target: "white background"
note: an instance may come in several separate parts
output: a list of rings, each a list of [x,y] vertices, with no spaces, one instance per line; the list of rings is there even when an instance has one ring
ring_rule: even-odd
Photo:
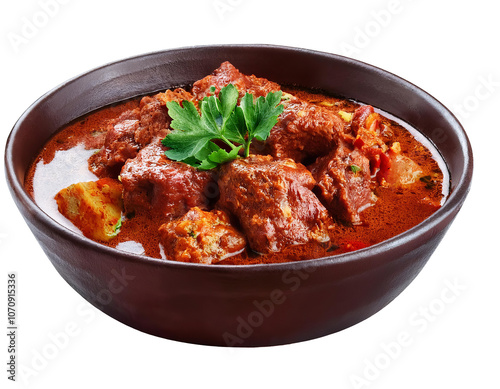
[[[204,0],[179,1],[11,0],[1,4],[1,43],[0,143],[4,145],[9,132],[18,117],[38,97],[69,78],[106,63],[147,52],[191,45],[225,43],[267,43],[289,45],[348,55],[397,74],[423,88],[451,109],[461,120],[471,140],[475,154],[475,172],[471,193],[446,237],[417,279],[391,304],[371,318],[339,333],[299,344],[266,348],[236,349],[199,346],[161,339],[133,330],[94,309],[60,278],[33,238],[14,205],[3,177],[0,181],[0,288],[1,314],[5,319],[7,272],[17,271],[19,284],[18,383],[11,383],[6,380],[7,340],[0,342],[0,383],[39,388],[68,387],[143,387],[148,385],[189,388],[299,388],[485,388],[498,387],[499,307],[498,279],[500,270],[498,250],[498,161],[500,85],[499,18],[490,0],[454,1],[403,0],[339,1]],[[36,29],[25,27],[34,22]],[[395,346],[406,336],[402,346]]]

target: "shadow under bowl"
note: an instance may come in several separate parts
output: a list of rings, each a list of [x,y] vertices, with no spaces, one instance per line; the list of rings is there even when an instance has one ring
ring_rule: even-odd
[[[412,84],[388,72],[355,60],[331,54],[296,48],[265,45],[220,45],[182,48],[147,54],[102,66],[68,81],[41,97],[17,121],[7,141],[5,156],[6,176],[11,193],[23,217],[46,254],[62,277],[88,301],[110,316],[141,331],[170,339],[200,344],[230,346],[265,346],[291,343],[327,335],[351,326],[371,316],[389,303],[415,278],[437,246],[464,202],[470,186],[472,171],[472,151],[465,132],[455,117],[436,99]],[[308,88],[318,88],[326,92],[354,99],[380,108],[404,120],[418,129],[437,147],[447,165],[450,176],[450,194],[443,207],[419,225],[391,239],[362,250],[325,258],[292,263],[242,266],[208,265],[172,262],[131,254],[103,246],[73,232],[57,223],[39,208],[23,187],[24,178],[29,165],[47,140],[58,130],[71,121],[104,106],[140,95],[192,83],[210,73],[227,59],[244,73],[267,78],[278,83]]]

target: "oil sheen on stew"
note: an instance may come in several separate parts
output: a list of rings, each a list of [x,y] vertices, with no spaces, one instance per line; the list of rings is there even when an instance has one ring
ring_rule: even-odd
[[[39,206],[60,223],[100,243],[122,250],[166,260],[212,264],[236,265],[284,262],[325,257],[368,247],[401,233],[423,221],[442,205],[448,192],[448,177],[445,165],[432,145],[419,133],[403,122],[370,106],[316,92],[282,86],[262,78],[242,74],[230,62],[225,62],[211,74],[185,89],[178,88],[107,107],[77,120],[55,134],[39,154],[27,173],[26,186]],[[240,99],[247,91],[256,98],[281,89],[283,109],[267,140],[252,143],[249,157],[237,159],[210,170],[203,171],[166,157],[161,141],[171,130],[167,101],[197,101],[217,93],[230,83],[237,87]]]

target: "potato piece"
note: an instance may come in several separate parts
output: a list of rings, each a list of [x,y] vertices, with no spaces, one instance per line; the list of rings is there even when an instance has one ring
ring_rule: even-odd
[[[405,187],[414,183],[422,176],[423,172],[420,166],[410,158],[402,154],[401,153],[400,142],[394,142],[388,151],[386,156],[382,161],[380,170],[377,176],[382,179],[382,184],[397,187]]]
[[[122,200],[122,185],[119,181],[109,178],[104,178],[97,181],[85,182],[74,184],[58,192],[55,197],[58,205],[59,212],[67,218],[77,227],[81,230],[86,237],[94,240],[109,241],[116,236],[121,224],[121,215],[123,207]]]
[[[392,157],[391,166],[385,179],[388,184],[395,187],[403,187],[408,186],[418,181],[419,177],[421,177],[423,173],[419,165],[407,156],[399,154],[396,154],[391,156]]]

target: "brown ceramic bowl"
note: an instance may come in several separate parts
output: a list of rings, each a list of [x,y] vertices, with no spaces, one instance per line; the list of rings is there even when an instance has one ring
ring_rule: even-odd
[[[28,225],[58,272],[83,297],[110,316],[141,331],[174,340],[211,345],[259,346],[283,344],[311,339],[339,331],[368,318],[389,303],[415,278],[437,246],[459,210],[468,192],[472,174],[472,156],[469,142],[459,122],[441,103],[411,83],[380,69],[345,57],[302,49],[262,45],[230,45],[183,48],[144,55],[109,64],[72,79],[43,96],[28,109],[14,126],[7,143],[5,157],[6,175],[12,195]],[[136,96],[190,83],[210,73],[227,59],[244,73],[252,73],[280,83],[319,89],[373,105],[405,120],[417,128],[435,144],[447,164],[451,180],[451,193],[443,207],[422,223],[406,232],[377,245],[351,253],[294,263],[240,266],[207,265],[170,262],[132,254],[105,247],[73,232],[54,221],[38,207],[24,189],[23,181],[28,166],[38,151],[53,133],[72,120],[106,105]]]

